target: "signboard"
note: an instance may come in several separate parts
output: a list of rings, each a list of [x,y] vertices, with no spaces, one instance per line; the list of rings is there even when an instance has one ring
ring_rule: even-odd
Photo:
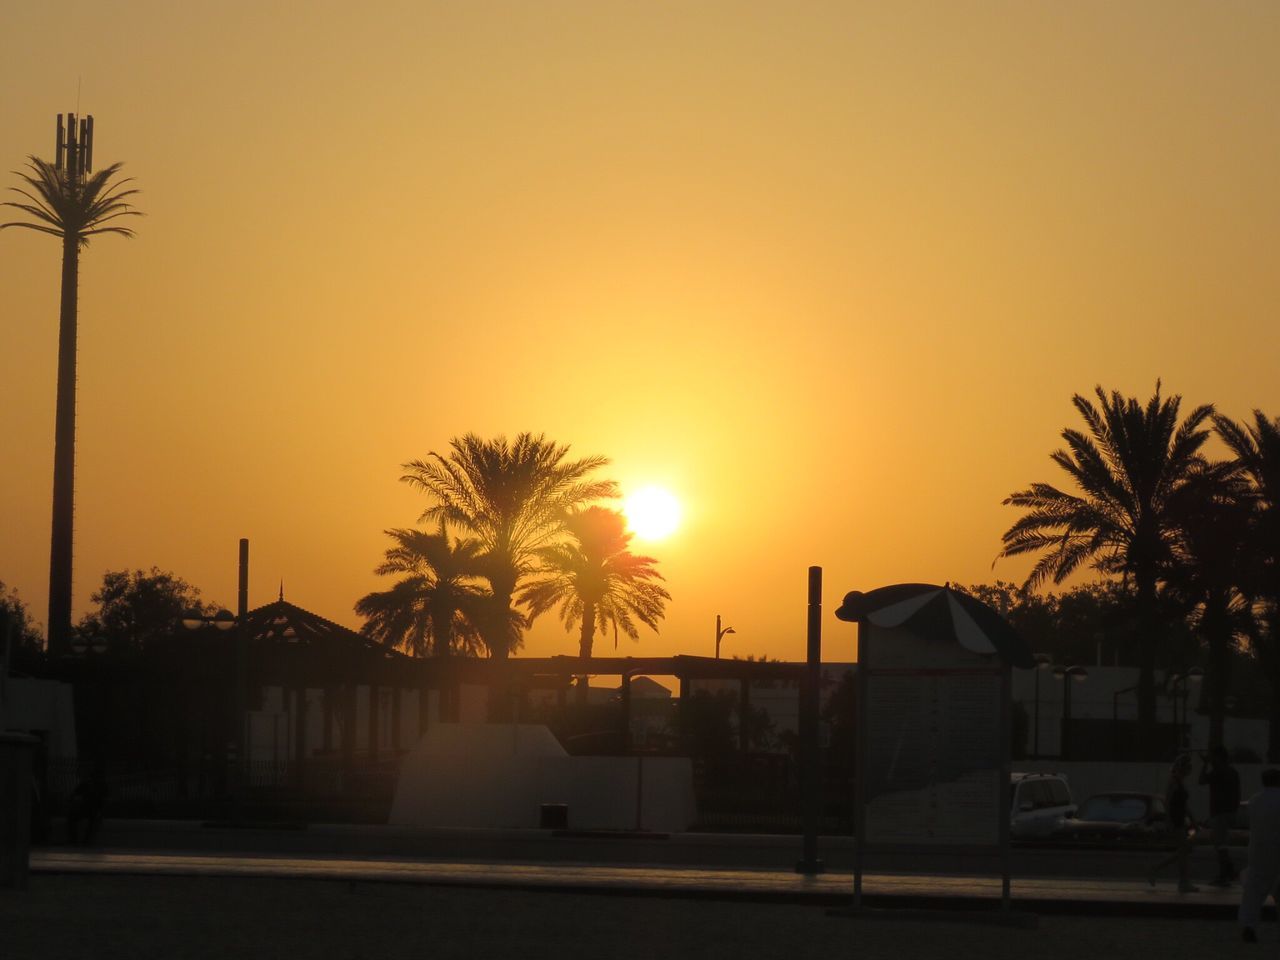
[[[1001,789],[1004,766],[1000,748],[1001,721],[1000,712],[1001,674],[988,668],[975,670],[910,669],[868,670],[864,680],[864,722],[870,733],[863,765],[864,841],[871,844],[948,843],[995,846],[1001,841],[996,811],[1007,788]]]
[[[855,897],[860,902],[862,852],[932,850],[1000,854],[1003,864],[1005,903],[1008,897],[1009,665],[998,655],[976,653],[944,635],[923,636],[906,626],[881,627],[865,619],[859,621],[858,654],[858,764],[855,827],[856,840]]]

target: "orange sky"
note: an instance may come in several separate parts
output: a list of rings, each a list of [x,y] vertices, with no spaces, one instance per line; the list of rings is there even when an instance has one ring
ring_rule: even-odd
[[[0,170],[52,151],[54,114],[80,106],[97,117],[96,161],[124,160],[144,191],[137,239],[99,238],[82,258],[75,615],[107,568],[162,566],[232,605],[237,537],[252,539],[251,603],[271,600],[282,577],[290,600],[355,627],[354,599],[375,587],[386,527],[412,524],[424,502],[397,481],[399,465],[464,433],[543,431],[582,454],[607,454],[622,485],[667,484],[686,506],[681,533],[645,549],[659,557],[673,596],[664,630],[621,653],[711,653],[716,613],[736,628],[724,652],[802,656],[807,564],[826,567],[826,656],[847,658],[853,631],[829,615],[845,592],[903,580],[1019,579],[1027,564],[990,565],[1012,515],[1000,499],[1034,479],[1058,479],[1047,456],[1074,415],[1068,397],[1097,383],[1146,397],[1155,383],[1241,418],[1256,406],[1279,415],[1276,240],[1280,221],[1280,6],[1273,3],[809,3],[439,2],[177,4],[153,2],[12,5],[0,41]],[[59,263],[57,241],[24,231],[0,232],[0,427],[7,468],[0,473],[0,575],[45,618]],[[574,652],[575,642],[550,619],[530,636],[527,653]]]

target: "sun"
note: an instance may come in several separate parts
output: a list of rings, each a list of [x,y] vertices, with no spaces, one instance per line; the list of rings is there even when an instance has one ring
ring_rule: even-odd
[[[679,501],[668,489],[655,486],[648,486],[640,489],[626,498],[623,509],[630,530],[641,540],[662,540],[678,530],[681,518],[681,509]]]

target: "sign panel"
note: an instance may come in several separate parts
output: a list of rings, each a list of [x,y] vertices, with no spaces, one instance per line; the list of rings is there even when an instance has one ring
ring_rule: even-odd
[[[970,652],[957,644],[926,641],[903,628],[879,628],[863,622],[859,636],[860,709],[863,744],[860,787],[862,843],[869,845],[931,845],[1000,846],[1003,820],[1007,820],[1007,738],[1004,731],[1003,702],[1006,668],[997,660]]]
[[[1000,788],[1005,769],[1000,749],[1000,672],[974,674],[936,671],[896,672],[869,674],[866,683],[865,721],[874,735],[869,738],[864,775],[864,837],[871,844],[946,843],[995,846],[1001,841],[997,811],[1005,791]]]

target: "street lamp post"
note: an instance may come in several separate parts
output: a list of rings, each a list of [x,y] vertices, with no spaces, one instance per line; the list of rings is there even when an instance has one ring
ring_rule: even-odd
[[[1063,681],[1063,705],[1062,726],[1060,738],[1059,755],[1062,760],[1070,759],[1070,750],[1071,686],[1072,682],[1083,682],[1088,676],[1087,670],[1083,667],[1076,665],[1057,666],[1053,670],[1053,675]]]
[[[1039,759],[1039,739],[1040,719],[1039,712],[1040,706],[1039,677],[1041,672],[1051,667],[1051,657],[1047,654],[1040,653],[1033,656],[1035,665],[1033,726],[1033,740],[1032,755],[1033,759]]]
[[[721,616],[717,613],[716,620],[715,660],[720,658],[720,648],[723,637],[736,632],[733,627],[721,628]]]
[[[222,631],[236,630],[233,638],[235,663],[233,701],[235,736],[230,745],[235,754],[231,779],[231,791],[233,810],[237,810],[246,786],[248,766],[248,718],[246,697],[247,649],[247,637],[246,624],[248,608],[247,600],[249,540],[242,537],[239,542],[237,615],[221,609],[211,617],[207,617],[198,610],[189,611],[183,614],[182,626],[187,629],[198,629],[209,627]]]
[[[181,624],[184,629],[193,630],[211,629],[225,633],[238,627],[236,617],[224,608],[209,616],[196,609],[188,610],[182,615]],[[235,755],[230,766],[230,793],[233,801],[238,800],[241,792],[243,773],[240,761],[240,752],[243,747],[243,729],[228,742],[228,753]],[[236,695],[233,699],[233,712],[232,729],[236,730],[243,727],[244,717],[240,704],[240,698]],[[237,663],[237,688],[239,672]]]

